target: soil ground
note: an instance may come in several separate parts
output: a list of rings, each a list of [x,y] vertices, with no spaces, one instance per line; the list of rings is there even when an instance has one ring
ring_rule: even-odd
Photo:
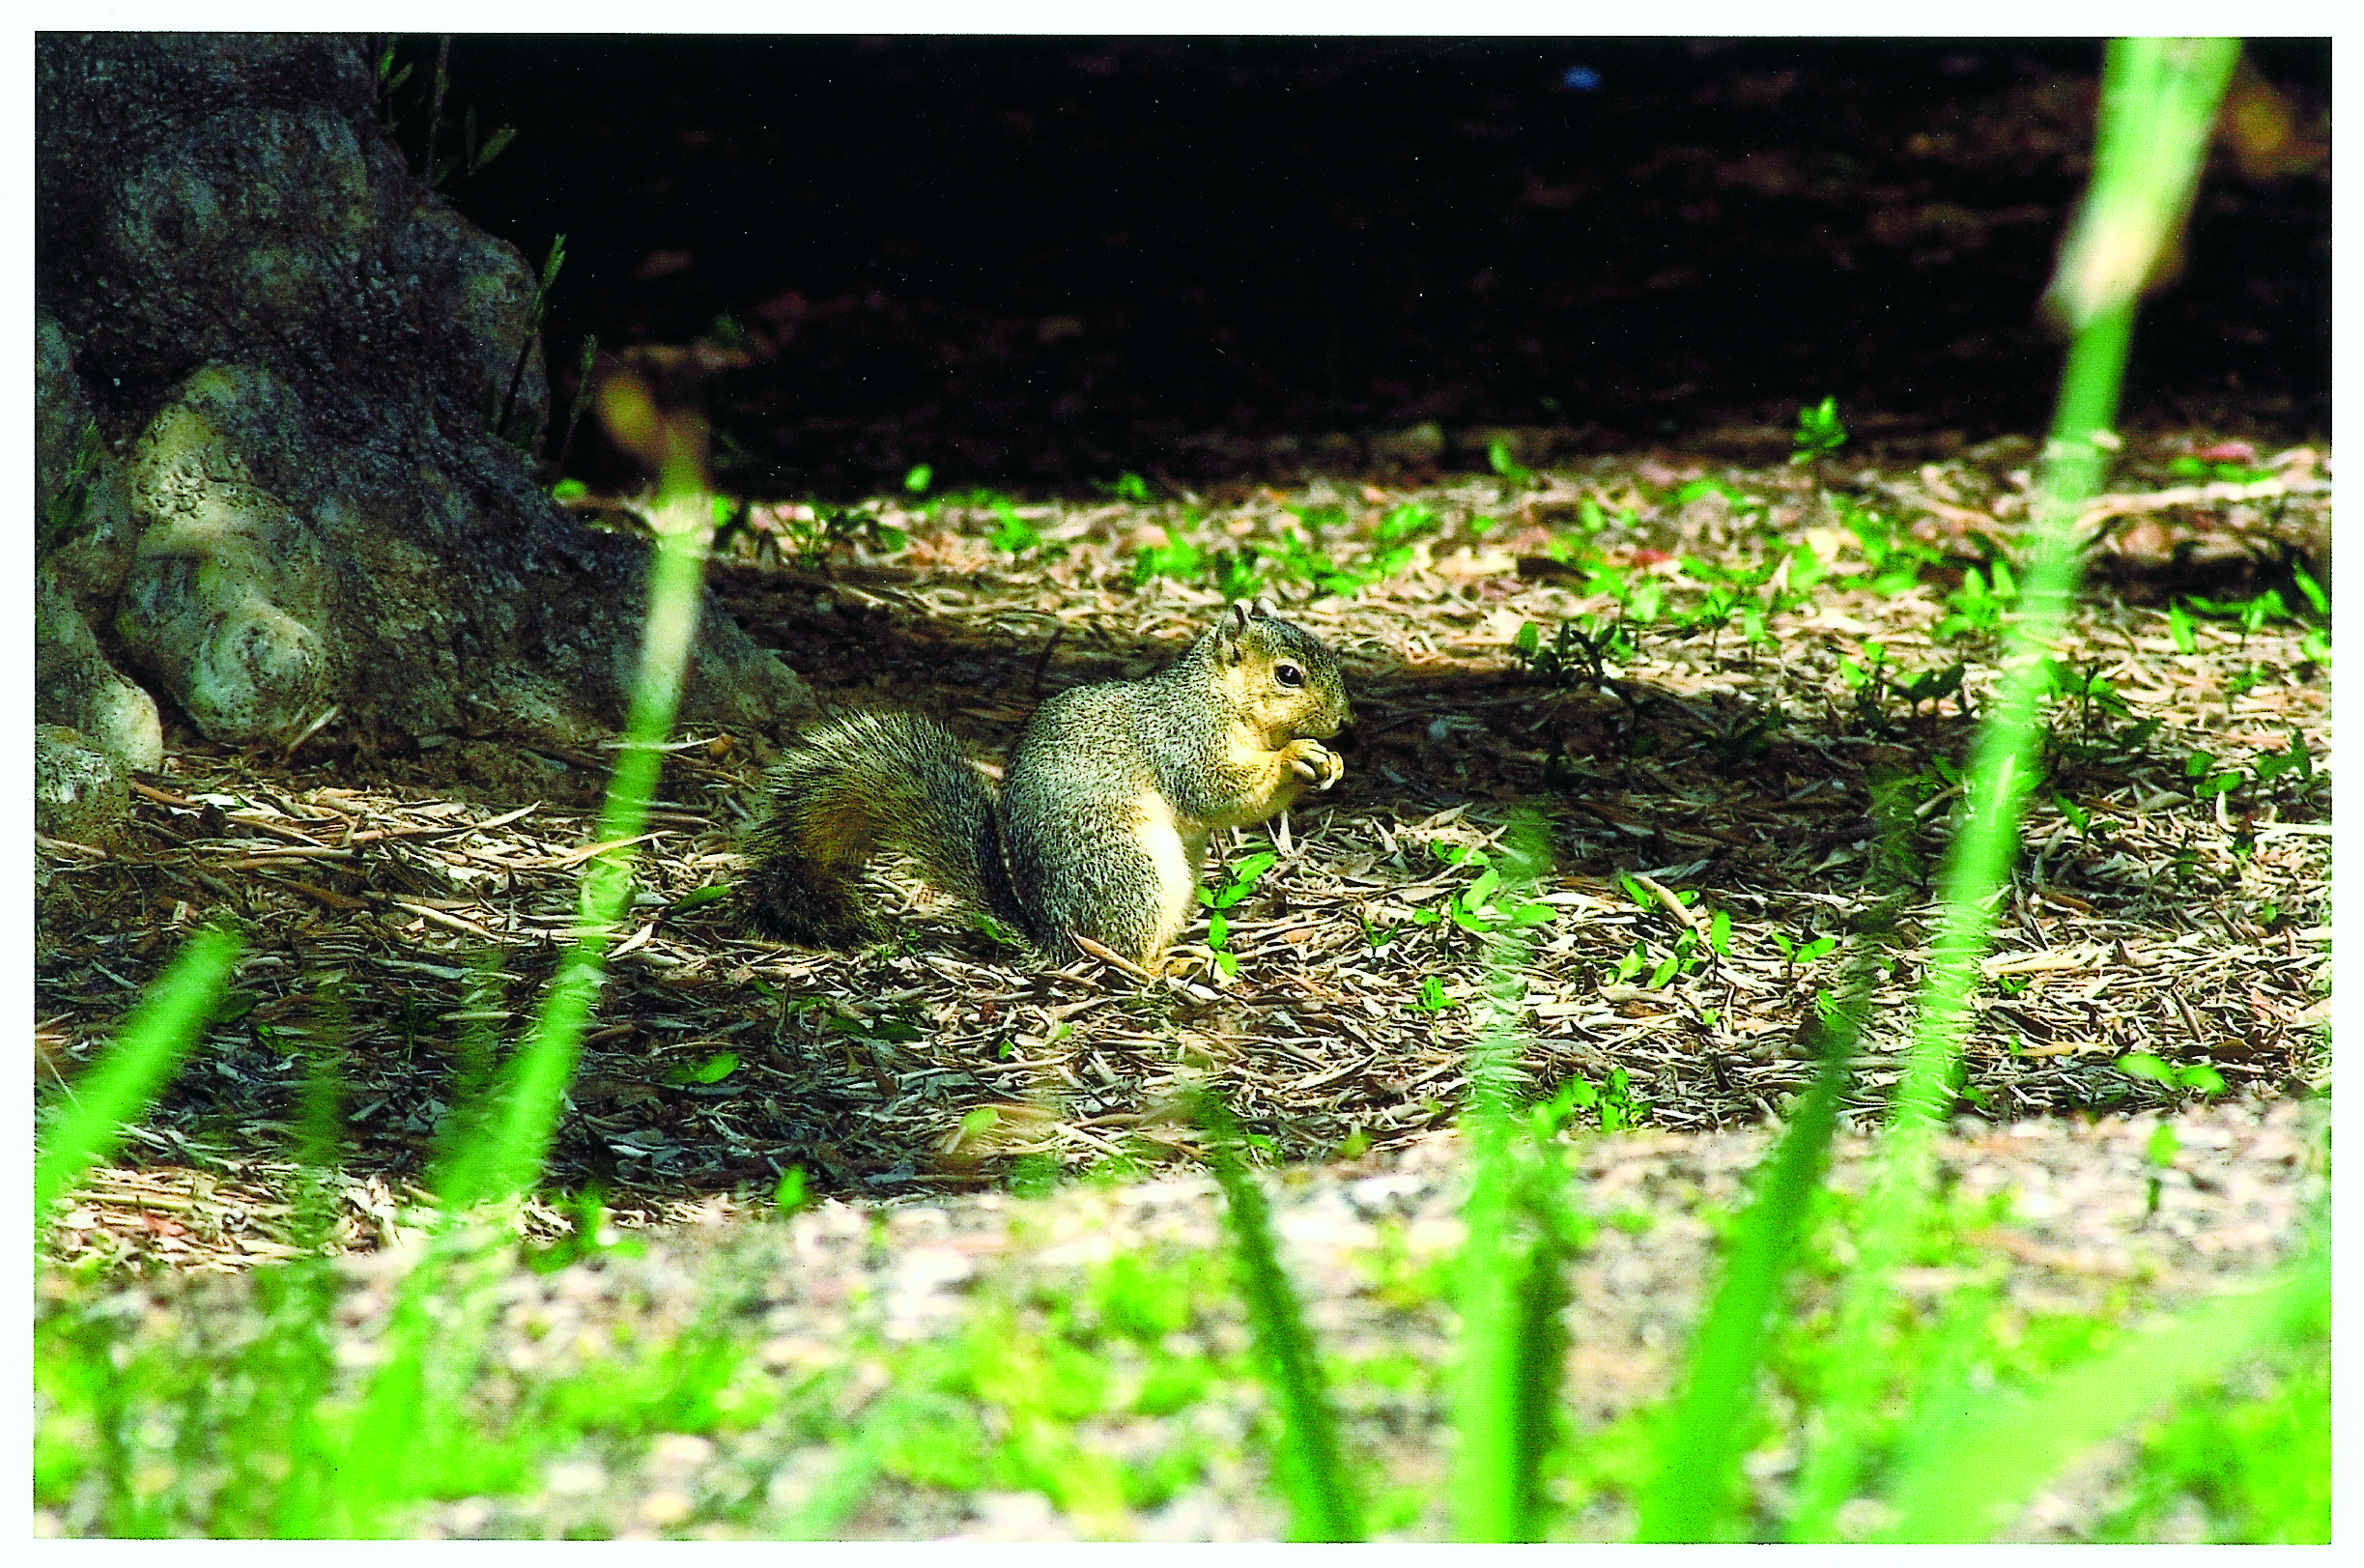
[[[1581,1078],[1643,1126],[1684,1131],[1760,1122],[1807,1080],[1816,998],[1840,988],[1850,933],[1894,907],[1854,1109],[1875,1115],[1899,1060],[1969,722],[1992,683],[1993,634],[1951,628],[1980,553],[2012,547],[2024,509],[2026,442],[2003,442],[1949,464],[1744,468],[1670,453],[1430,487],[1335,483],[1102,503],[876,505],[900,549],[840,539],[804,566],[779,556],[814,537],[811,507],[761,508],[714,581],[725,604],[837,703],[930,707],[992,758],[1049,690],[1142,670],[1204,626],[1222,601],[1205,580],[1137,579],[1144,552],[1177,541],[1260,562],[1290,614],[1340,650],[1357,712],[1342,784],[1224,856],[1267,845],[1279,859],[1228,912],[1230,978],[1193,927],[1174,975],[1146,987],[1088,960],[1060,971],[993,945],[922,887],[882,882],[904,935],[858,953],[816,953],[757,938],[727,895],[778,735],[694,732],[672,756],[643,856],[643,893],[552,1158],[555,1184],[600,1183],[623,1211],[651,1218],[724,1192],[759,1200],[792,1165],[828,1192],[896,1200],[999,1185],[1021,1162],[1144,1167],[1195,1158],[1197,1134],[1171,1115],[1182,1090],[1212,1083],[1286,1161],[1410,1143],[1456,1115],[1484,967],[1466,895],[1518,809],[1540,811],[1555,864],[1536,889],[1520,1069],[1538,1097]],[[2171,617],[2168,595],[2304,603],[2292,575],[2327,529],[2327,461],[2309,449],[2247,455],[2257,478],[2194,487],[2174,467],[2222,443],[2206,435],[2132,449],[2093,528],[2102,538],[2062,661],[2080,690],[2052,703],[2047,754],[1965,1054],[1961,1109],[1998,1119],[2165,1107],[2197,1092],[2265,1098],[2310,1091],[2326,1065],[2329,676],[2294,618]],[[228,913],[251,932],[234,1005],[130,1145],[135,1158],[206,1170],[243,1207],[186,1235],[104,1222],[78,1244],[220,1255],[272,1248],[272,1198],[307,1064],[325,1050],[346,1082],[352,1170],[398,1186],[421,1178],[447,1112],[529,1014],[571,915],[602,760],[452,737],[409,758],[223,756],[180,736],[167,772],[143,785],[128,848],[42,845],[36,969],[45,1079],[71,1076],[195,919]],[[1621,593],[1633,646],[1552,677],[1517,654],[1522,626],[1611,625]],[[1353,592],[1306,599],[1287,561],[1370,562],[1380,528],[1405,532],[1401,569]],[[1841,500],[1883,521],[1866,536],[1833,523]],[[1718,570],[1763,580],[1718,601]]]

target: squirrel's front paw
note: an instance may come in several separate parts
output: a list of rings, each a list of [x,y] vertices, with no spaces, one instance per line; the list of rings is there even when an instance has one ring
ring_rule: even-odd
[[[1325,790],[1334,785],[1344,772],[1344,764],[1339,755],[1315,739],[1299,739],[1291,742],[1282,755],[1295,771],[1317,789]]]

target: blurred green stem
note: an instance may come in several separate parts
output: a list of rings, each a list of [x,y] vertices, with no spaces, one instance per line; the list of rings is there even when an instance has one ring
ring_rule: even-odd
[[[195,933],[142,1001],[99,1064],[66,1092],[67,1104],[40,1147],[36,1164],[35,1213],[37,1226],[48,1220],[51,1206],[93,1165],[113,1151],[126,1125],[140,1114],[197,1038],[216,1005],[242,946],[238,937],[228,930],[209,927]]]
[[[1951,1085],[1991,934],[1991,907],[2017,854],[2019,813],[2037,770],[2043,657],[2059,641],[2079,576],[2076,519],[2100,485],[2119,442],[2113,429],[2140,288],[2189,198],[2214,108],[2237,47],[2225,41],[2117,40],[2110,46],[2093,184],[2050,298],[2075,328],[2027,542],[2017,618],[2008,629],[1998,679],[1966,778],[1964,808],[1940,879],[1943,913],[1934,937],[1911,1053],[1900,1081],[1841,1310],[1822,1430],[1802,1473],[1788,1533],[1793,1541],[1833,1539],[1838,1508],[1854,1494],[1871,1414],[1889,1374],[1878,1332],[1889,1309],[1892,1272],[1922,1221],[1932,1134],[1951,1101]]]

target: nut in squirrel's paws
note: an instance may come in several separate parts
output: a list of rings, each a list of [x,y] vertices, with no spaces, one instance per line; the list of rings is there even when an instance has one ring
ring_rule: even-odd
[[[1339,755],[1314,739],[1299,739],[1291,743],[1288,754],[1291,766],[1319,790],[1327,790],[1343,776],[1344,764]]]

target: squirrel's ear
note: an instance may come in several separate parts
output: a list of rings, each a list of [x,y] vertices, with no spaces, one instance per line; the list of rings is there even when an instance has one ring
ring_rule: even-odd
[[[1234,637],[1244,631],[1251,615],[1259,612],[1246,601],[1234,601],[1228,607],[1223,625],[1224,634],[1227,638]]]

